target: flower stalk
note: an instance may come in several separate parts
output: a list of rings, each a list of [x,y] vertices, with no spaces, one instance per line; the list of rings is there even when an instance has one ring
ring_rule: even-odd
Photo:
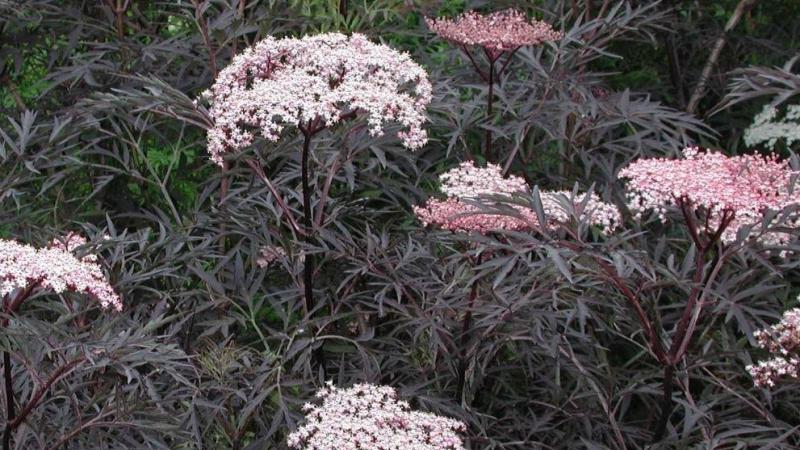
[[[48,247],[39,249],[12,241],[0,240],[0,293],[3,299],[3,316],[0,325],[6,329],[9,325],[9,320],[37,290],[44,289],[60,294],[68,291],[88,294],[104,308],[122,309],[122,301],[107,281],[97,261],[97,256],[92,254],[76,257],[72,252],[87,243],[86,239],[74,233],[69,233],[63,238],[54,240]],[[35,391],[28,402],[17,413],[13,385],[13,376],[10,351],[3,350],[3,378],[6,407],[6,420],[3,432],[3,450],[10,450],[12,445],[12,434],[22,423],[56,381],[67,374],[84,361],[86,357],[81,357],[60,367]]]
[[[459,397],[463,398],[466,381],[467,371],[469,364],[469,353],[467,348],[469,341],[469,332],[472,322],[472,314],[478,294],[479,280],[475,279],[471,285],[466,309],[461,329],[460,358],[458,388]],[[479,254],[474,261],[473,267],[478,267],[481,263],[482,255]]]
[[[302,183],[304,240],[309,245],[313,245],[313,231],[311,205],[311,189],[309,181],[309,157],[312,137],[314,131],[311,123],[307,128],[301,128],[303,136],[303,145],[301,157],[301,175]],[[304,256],[303,276],[304,282],[305,311],[306,315],[310,314],[313,310],[315,306],[313,291],[314,258],[312,253],[307,251]]]
[[[483,15],[475,11],[469,11],[453,19],[447,18],[425,18],[429,28],[442,38],[458,46],[467,56],[479,77],[487,84],[487,93],[484,156],[487,161],[494,161],[495,157],[493,150],[492,131],[494,91],[495,86],[501,79],[515,52],[522,46],[539,45],[545,42],[560,39],[564,34],[555,30],[546,22],[535,20],[529,20],[523,12],[512,9],[508,9]],[[469,49],[472,45],[482,49],[489,66],[486,71],[479,65]],[[506,61],[498,69],[495,64],[506,54]]]
[[[302,192],[302,227],[295,219],[292,211],[269,180],[260,164],[254,158],[245,158],[246,163],[267,186],[285,215],[295,234],[299,234],[306,244],[302,281],[297,283],[302,290],[304,317],[310,321],[316,308],[313,285],[316,262],[310,248],[316,243],[312,208],[311,155],[313,138],[317,133],[360,116],[365,117],[371,136],[383,135],[383,126],[390,123],[401,125],[396,135],[408,149],[418,149],[427,142],[427,133],[423,128],[426,108],[432,97],[432,87],[423,68],[408,55],[381,44],[376,44],[359,34],[324,33],[315,36],[276,38],[269,36],[235,56],[229,66],[220,71],[212,87],[201,95],[212,103],[209,112],[213,125],[207,133],[208,147],[212,162],[224,167],[226,157],[252,147],[258,136],[268,141],[277,142],[286,134],[284,130],[290,126],[300,131],[303,138],[300,161]],[[318,214],[320,228],[329,187],[327,183],[319,193]],[[313,359],[324,370],[325,366],[321,352],[314,351]]]
[[[662,367],[663,375],[660,415],[653,430],[653,443],[663,439],[674,407],[673,393],[675,371],[690,347],[705,304],[705,298],[724,264],[744,243],[740,238],[741,231],[752,230],[761,226],[766,211],[779,211],[798,204],[793,188],[795,173],[785,161],[779,161],[775,155],[766,156],[748,155],[729,157],[717,152],[705,151],[695,146],[683,150],[683,159],[652,158],[635,161],[621,171],[619,177],[629,179],[629,207],[639,219],[645,210],[653,210],[663,222],[670,208],[678,210],[696,253],[694,271],[690,289],[669,348],[665,350],[660,343],[660,334],[655,331],[654,321],[647,316],[638,295],[629,288],[610,264],[596,257],[602,271],[635,309],[640,323],[648,338],[648,347]],[[753,232],[745,239],[767,245],[780,245],[791,240],[792,236],[786,232],[768,230],[758,233]],[[796,216],[788,218],[791,226],[800,223],[800,218]]]

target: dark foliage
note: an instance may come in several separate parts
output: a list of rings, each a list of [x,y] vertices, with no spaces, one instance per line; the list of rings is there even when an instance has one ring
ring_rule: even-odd
[[[579,220],[552,234],[498,233],[488,236],[460,235],[422,228],[410,210],[434,191],[437,175],[468,156],[481,161],[486,129],[491,131],[494,161],[543,189],[595,189],[605,200],[624,206],[624,188],[616,176],[621,167],[639,156],[672,155],[691,142],[742,152],[741,132],[766,101],[791,102],[800,89],[793,52],[798,41],[796,1],[753,2],[727,40],[694,114],[685,112],[711,50],[739,2],[554,0],[522,1],[285,0],[0,1],[0,237],[40,245],[68,230],[80,231],[98,246],[103,266],[127,306],[122,313],[109,313],[78,299],[72,312],[52,295],[37,296],[1,330],[0,350],[11,353],[16,399],[23,405],[56,369],[79,360],[71,371],[55,381],[12,437],[14,448],[281,449],[301,418],[300,408],[327,379],[341,386],[363,381],[392,385],[416,407],[465,421],[470,449],[639,448],[650,445],[657,433],[664,375],[628,302],[603,268],[610,267],[620,282],[633,288],[667,348],[673,339],[701,257],[689,234],[679,224],[626,220],[626,231],[606,238]],[[305,239],[286,224],[286,207],[302,218],[301,135],[288,135],[277,143],[259,142],[224,172],[207,160],[206,130],[212,125],[205,104],[194,101],[235,54],[268,35],[294,36],[331,30],[359,32],[408,52],[425,67],[435,88],[427,125],[432,141],[418,153],[409,152],[391,135],[371,137],[362,119],[315,134],[310,164],[314,239]],[[674,365],[673,409],[657,448],[797,448],[800,444],[800,391],[790,383],[768,392],[754,387],[743,367],[752,362],[753,331],[774,322],[796,296],[797,258],[776,259],[743,244],[708,285],[707,303],[687,352]],[[560,42],[518,50],[491,93],[462,53],[428,32],[422,17],[518,6],[565,32]],[[304,300],[303,255],[314,255],[313,305]],[[261,247],[280,246],[288,253],[265,269],[257,264]],[[567,235],[580,237],[581,248],[558,245]],[[494,95],[494,113],[486,120],[487,95]],[[246,158],[257,161],[264,174],[253,171]],[[538,207],[535,194],[524,200]]]

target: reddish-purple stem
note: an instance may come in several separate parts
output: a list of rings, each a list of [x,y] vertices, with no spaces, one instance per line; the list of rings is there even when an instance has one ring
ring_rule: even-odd
[[[461,360],[459,374],[459,380],[458,391],[460,396],[463,396],[463,392],[466,380],[466,371],[468,367],[468,357],[467,346],[469,339],[468,332],[471,325],[473,311],[477,297],[478,287],[478,278],[472,282],[468,299],[468,304],[462,325],[460,349],[461,355]],[[481,261],[481,255],[478,255],[475,261],[474,267],[480,266]]]

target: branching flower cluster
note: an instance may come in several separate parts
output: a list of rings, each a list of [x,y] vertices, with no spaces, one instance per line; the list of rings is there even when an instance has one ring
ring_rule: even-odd
[[[719,152],[703,151],[696,147],[690,147],[683,150],[683,159],[654,158],[637,160],[619,172],[619,177],[628,179],[629,193],[629,206],[639,219],[646,210],[654,210],[661,220],[665,221],[668,209],[673,206],[690,210],[703,209],[706,223],[698,224],[704,233],[711,234],[721,230],[720,240],[729,243],[735,241],[741,228],[760,224],[766,210],[781,211],[790,206],[800,204],[800,198],[793,188],[793,177],[798,173],[789,167],[788,161],[778,159],[776,155],[763,156],[755,155],[727,156]],[[793,239],[790,233],[768,232],[757,239],[764,244],[781,244]],[[789,225],[800,226],[800,218],[795,218]]]
[[[530,188],[523,178],[516,176],[503,177],[501,166],[489,162],[485,168],[476,167],[472,161],[467,161],[454,168],[440,175],[441,191],[449,197],[464,199],[475,199],[486,196],[499,195],[509,196],[527,192]]]
[[[763,330],[756,331],[754,335],[760,347],[776,355],[770,359],[745,367],[753,378],[755,385],[761,387],[774,387],[777,381],[782,378],[800,378],[800,338],[800,308],[794,308],[784,313],[781,321],[777,324]]]
[[[532,208],[516,204],[503,204],[502,200],[494,197],[509,197],[529,193],[531,189],[524,179],[516,176],[503,177],[501,166],[490,163],[485,167],[476,167],[473,162],[467,161],[439,176],[442,183],[441,189],[448,197],[443,200],[432,198],[422,207],[415,207],[414,212],[424,225],[434,225],[449,231],[486,233],[501,230],[522,230],[531,229],[539,226],[537,215]],[[579,213],[580,217],[609,231],[620,224],[620,216],[617,207],[600,200],[596,194],[592,193],[586,203],[584,210]],[[571,198],[570,191],[548,191],[540,193],[543,208],[548,222],[545,227],[552,228],[569,219],[569,213],[560,200],[561,195]],[[574,200],[576,205],[581,205],[587,194],[577,194]],[[487,211],[487,208],[506,206],[506,210]]]
[[[92,253],[91,248],[87,248],[89,241],[83,236],[78,233],[70,231],[64,235],[53,239],[49,244],[49,248],[62,250],[76,255],[81,261],[90,262],[98,262],[98,254]],[[102,239],[108,239],[108,235],[104,235]]]
[[[347,389],[339,389],[329,382],[326,387],[317,392],[316,397],[322,401],[321,405],[305,404],[306,423],[288,437],[289,447],[307,450],[358,450],[363,449],[386,450],[462,450],[464,446],[459,434],[466,431],[465,425],[457,420],[422,412],[412,411],[408,403],[398,400],[396,392],[392,387],[364,384],[357,384]]]
[[[497,201],[485,200],[486,197],[495,196],[509,197],[526,193],[530,189],[524,179],[514,176],[503,178],[501,166],[490,163],[484,168],[476,167],[472,161],[467,161],[440,176],[441,189],[448,197],[444,200],[430,198],[424,207],[415,207],[414,212],[424,225],[435,225],[446,230],[464,232],[474,231],[484,233],[500,230],[521,230],[529,228],[536,222],[536,215],[531,209],[516,205],[511,206],[518,213],[517,217],[497,212],[485,212],[478,201],[483,199],[485,203],[497,204]]]
[[[10,240],[0,240],[0,296],[6,296],[17,291],[24,292],[39,288],[51,290],[56,293],[62,293],[68,291],[86,294],[99,302],[103,308],[122,309],[122,301],[106,279],[94,255],[88,255],[79,259],[71,253],[75,246],[86,244],[85,238],[75,235],[69,235],[64,239],[58,240],[50,247],[39,249]]]
[[[753,123],[744,133],[744,140],[747,145],[751,147],[759,145],[763,145],[772,150],[779,140],[784,139],[787,146],[791,146],[796,142],[800,142],[800,105],[788,105],[783,119],[778,119],[778,109],[770,105],[766,105],[760,114],[755,116]]]
[[[522,46],[531,45],[538,45],[544,42],[557,40],[564,36],[561,32],[554,30],[551,25],[545,22],[536,20],[529,20],[523,12],[511,8],[482,15],[475,11],[469,11],[453,19],[449,18],[425,18],[429,28],[442,38],[461,46],[478,46],[484,48],[490,55],[490,59],[496,59],[502,52],[514,50]]]
[[[279,259],[287,256],[286,251],[281,247],[273,245],[263,246],[259,251],[259,256],[256,262],[258,266],[262,268],[266,268],[275,261]]]
[[[422,126],[425,119],[425,109],[431,99],[432,88],[424,69],[405,54],[384,45],[372,43],[360,33],[347,36],[336,32],[298,38],[266,38],[234,58],[231,64],[220,72],[214,85],[203,95],[211,101],[210,114],[215,124],[208,134],[208,149],[214,162],[222,166],[224,154],[252,145],[255,136],[251,129],[258,129],[266,140],[277,141],[286,125],[305,127],[316,122],[315,127],[330,127],[346,117],[361,113],[366,114],[372,135],[381,135],[383,125],[392,122],[400,123],[405,129],[398,134],[408,148],[417,149],[426,143],[427,135]]]
[[[535,20],[529,21],[523,12],[512,9],[482,15],[475,11],[469,11],[455,18],[426,18],[428,27],[444,39],[458,46],[466,55],[479,76],[488,86],[486,118],[488,124],[493,120],[494,85],[500,81],[514,54],[520,47],[528,45],[538,45],[544,42],[560,39],[564,34],[553,29],[548,23]],[[493,141],[491,126],[485,129],[485,144],[483,157],[492,162],[495,156],[492,150]],[[488,61],[488,67],[481,67],[469,48],[474,46],[480,47]],[[507,55],[505,62],[500,62],[502,55]]]
[[[612,204],[602,201],[596,193],[577,193],[572,201],[573,207],[579,210],[581,205],[585,205],[578,215],[583,220],[588,220],[592,224],[600,227],[604,233],[608,234],[621,225],[622,219],[618,208]],[[572,192],[564,190],[560,191],[545,191],[540,193],[541,202],[550,227],[569,221],[570,215],[560,199],[564,198],[568,199],[572,198]]]

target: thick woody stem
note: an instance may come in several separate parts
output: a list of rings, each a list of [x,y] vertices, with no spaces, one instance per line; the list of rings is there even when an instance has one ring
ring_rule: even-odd
[[[124,16],[130,4],[130,0],[106,0],[106,2],[114,14],[115,18],[115,27],[118,39],[123,39],[125,34],[124,25]]]
[[[315,243],[311,201],[311,190],[309,176],[309,161],[312,139],[315,134],[324,129],[325,125],[320,123],[319,117],[309,121],[308,126],[299,126],[304,138],[301,159],[301,174],[303,205],[303,216],[304,240],[309,247]],[[310,315],[316,306],[313,291],[313,285],[315,265],[314,255],[307,251],[304,256],[303,273],[304,301],[304,308],[305,316],[310,319]],[[325,358],[322,347],[312,351],[312,363],[316,364],[322,371],[324,377],[326,370]]]
[[[716,65],[722,50],[727,40],[728,35],[737,25],[747,10],[756,4],[758,0],[740,0],[731,16],[726,24],[722,34],[718,38],[715,43],[704,67],[699,80],[693,92],[686,109],[687,112],[693,114],[696,112],[700,102],[705,95],[707,90],[708,80],[710,79],[712,70]]]
[[[223,162],[222,171],[220,182],[219,205],[221,209],[229,190],[230,181],[228,175],[229,167],[229,163],[226,161]],[[224,255],[225,249],[225,240],[224,236],[226,228],[224,222],[220,228],[220,234],[221,236],[219,246],[220,244],[220,250]]]
[[[700,230],[694,213],[692,203],[686,198],[677,199],[682,214],[691,238],[698,252],[703,252],[707,244],[702,238],[700,234]]]
[[[733,214],[726,211],[723,214],[718,228],[703,247],[699,248],[695,260],[695,272],[693,278],[693,284],[689,294],[688,299],[679,323],[669,351],[670,362],[675,365],[683,356],[683,352],[679,350],[686,347],[684,342],[691,339],[693,331],[689,329],[689,325],[691,317],[700,313],[694,311],[695,307],[699,302],[700,293],[704,290],[705,285],[711,279],[704,279],[706,260],[708,254],[719,241],[722,234],[733,219]],[[711,267],[715,270],[722,260],[718,255]],[[698,308],[703,307],[700,304]]]
[[[663,439],[670,416],[674,407],[672,396],[674,374],[676,365],[683,357],[692,339],[695,329],[697,319],[702,311],[703,303],[702,295],[719,270],[726,257],[718,253],[711,264],[712,269],[708,276],[705,276],[706,258],[709,252],[719,243],[722,234],[734,218],[734,214],[728,211],[723,211],[718,228],[703,244],[700,238],[700,232],[694,220],[694,214],[689,209],[688,202],[682,201],[681,208],[695,244],[698,248],[695,260],[695,272],[693,278],[693,284],[670,347],[664,367],[663,395],[661,409],[661,414],[654,431],[653,443],[657,442]]]

